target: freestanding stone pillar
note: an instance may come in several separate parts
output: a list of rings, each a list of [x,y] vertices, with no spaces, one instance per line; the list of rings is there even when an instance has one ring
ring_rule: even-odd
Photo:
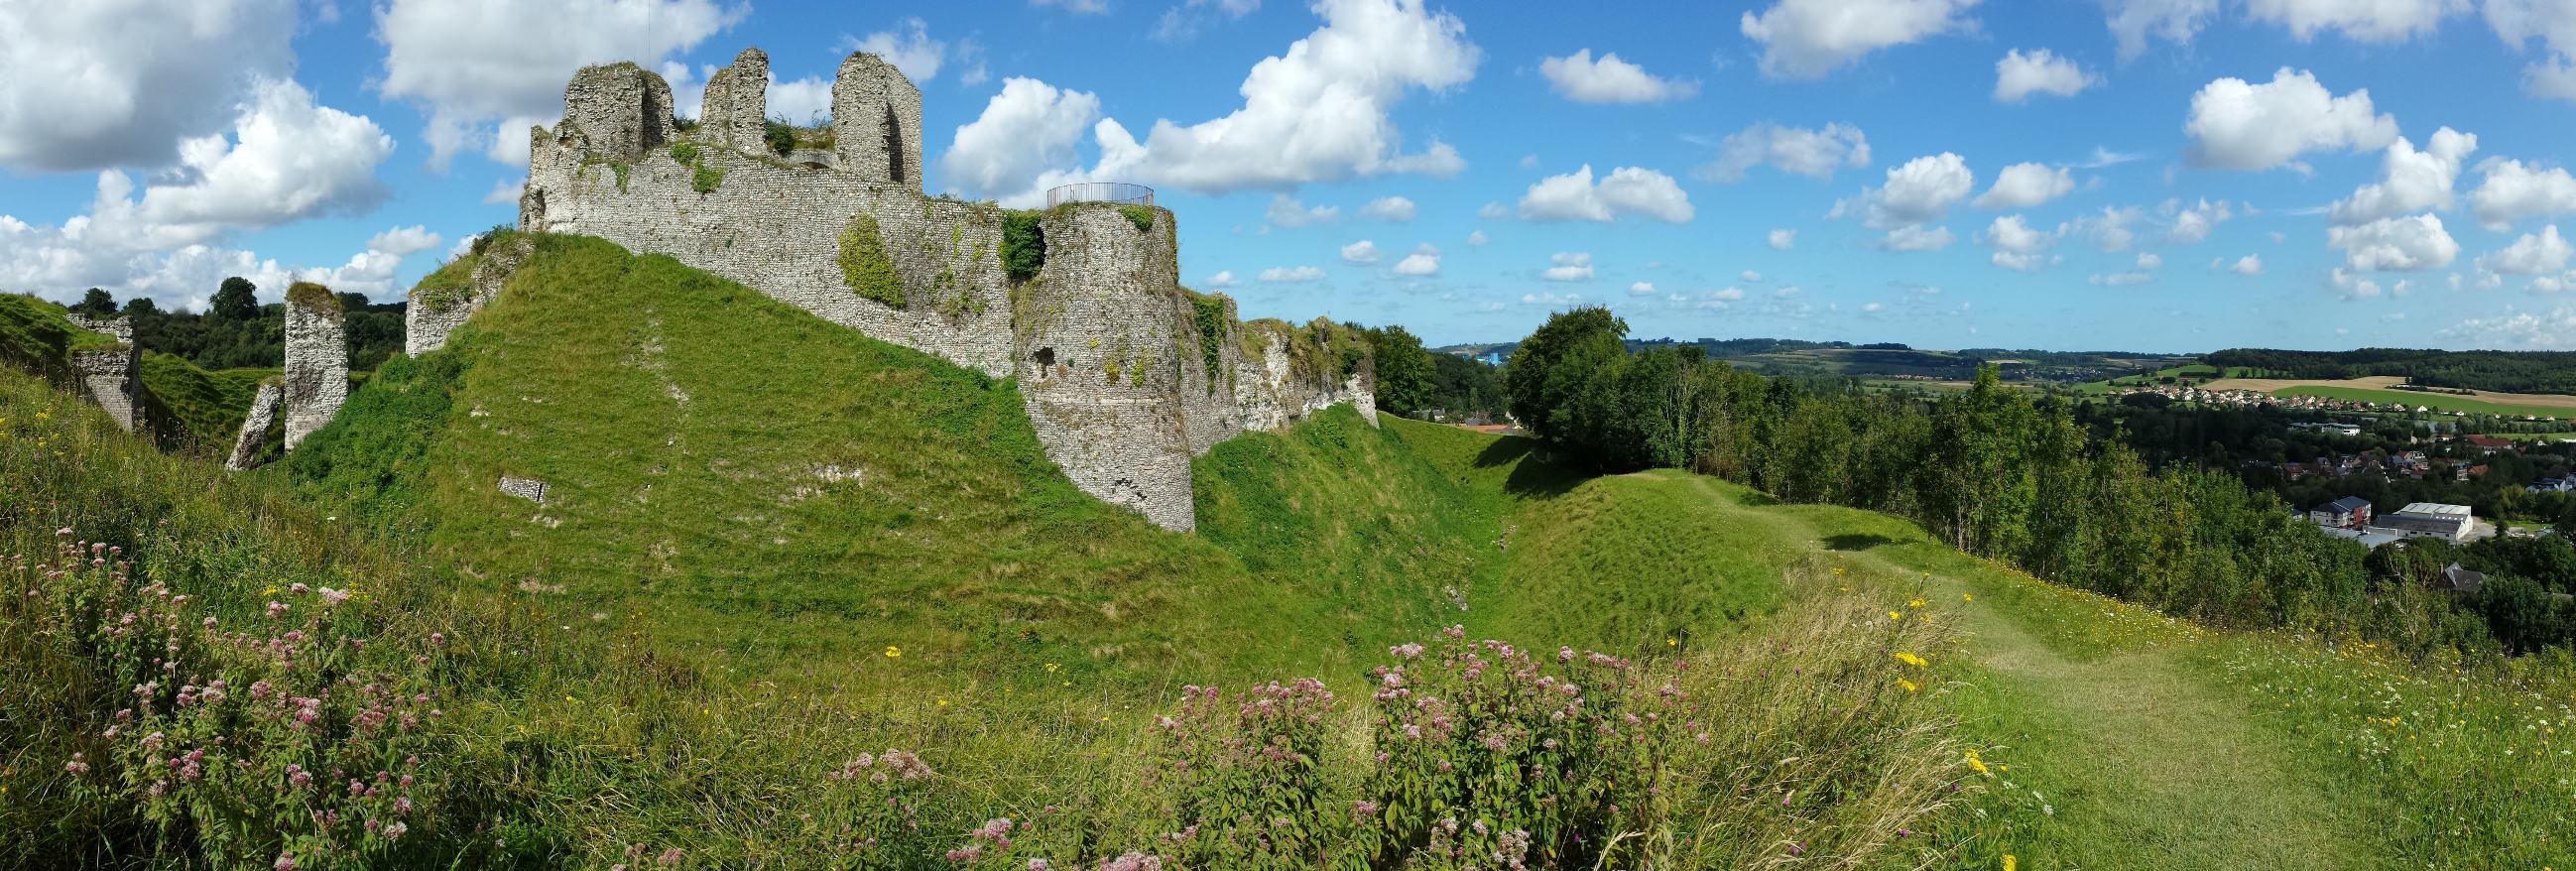
[[[288,289],[286,303],[285,368],[282,393],[285,419],[285,445],[291,451],[303,438],[328,423],[346,399],[349,373],[343,309],[337,297],[320,284],[298,281]]]

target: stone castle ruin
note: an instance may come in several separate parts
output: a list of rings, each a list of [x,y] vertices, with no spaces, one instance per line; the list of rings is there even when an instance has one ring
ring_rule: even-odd
[[[1178,284],[1174,216],[1143,194],[1120,202],[1073,195],[1038,214],[1044,258],[1033,273],[1004,264],[1006,224],[1019,218],[993,205],[922,194],[923,142],[919,90],[875,54],[853,53],[838,68],[828,127],[774,129],[766,117],[767,56],[749,48],[707,81],[702,119],[691,127],[673,117],[671,91],[662,77],[629,62],[583,69],[566,88],[566,116],[551,129],[533,128],[530,172],[520,204],[520,229],[599,236],[634,251],[666,254],[853,329],[1019,383],[1026,408],[1048,453],[1083,490],[1178,531],[1194,527],[1189,459],[1241,431],[1276,429],[1334,404],[1350,402],[1374,425],[1373,370],[1365,345],[1326,321],[1298,329],[1277,321],[1238,322],[1231,299],[1189,292]],[[410,351],[426,353],[499,289],[507,264],[487,276],[479,269],[463,298],[410,306]],[[295,408],[291,363],[287,414]]]
[[[136,428],[140,354],[134,338],[131,319],[122,316],[111,319],[93,319],[71,312],[65,316],[74,326],[113,337],[117,341],[111,346],[75,350],[70,354],[75,377],[83,393],[104,410],[123,428],[130,432]]]

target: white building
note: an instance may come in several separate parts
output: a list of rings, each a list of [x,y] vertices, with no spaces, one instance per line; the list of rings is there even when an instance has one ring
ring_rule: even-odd
[[[2411,537],[2441,537],[2456,541],[2464,540],[2475,526],[2470,506],[2429,502],[2409,504],[2399,511],[2376,517],[2370,523],[2368,531],[2387,533]]]

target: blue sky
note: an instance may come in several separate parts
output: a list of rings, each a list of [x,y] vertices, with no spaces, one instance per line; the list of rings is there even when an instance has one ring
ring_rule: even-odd
[[[224,274],[250,274],[272,295],[297,276],[391,300],[477,230],[514,219],[524,129],[559,116],[562,83],[579,64],[628,58],[665,71],[690,107],[708,69],[757,44],[773,58],[772,111],[818,109],[840,56],[861,46],[889,55],[923,90],[929,189],[1021,203],[1056,181],[1098,178],[1151,183],[1180,218],[1184,283],[1237,296],[1246,315],[1404,323],[1435,343],[1518,338],[1553,311],[1578,303],[1610,304],[1642,336],[1774,336],[1973,347],[2197,351],[2234,346],[2576,347],[2576,280],[2557,222],[2576,214],[2566,132],[2576,128],[2576,2],[2562,0],[2109,0],[2103,3],[1855,0],[1673,6],[1339,0],[995,0],[925,4],[693,0],[385,0],[377,5],[280,0],[99,0],[60,10],[25,0],[0,0],[0,175],[0,287],[67,299],[89,286],[198,306]]]

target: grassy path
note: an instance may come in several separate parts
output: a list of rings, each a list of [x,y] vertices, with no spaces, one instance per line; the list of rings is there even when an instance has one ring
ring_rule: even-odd
[[[2187,868],[2348,869],[2372,867],[2351,802],[2329,794],[2321,778],[2264,737],[2245,715],[2245,702],[2179,661],[2194,640],[2186,633],[2145,633],[2138,642],[2107,646],[2066,631],[2064,608],[2018,609],[2047,594],[2009,588],[2032,583],[1923,539],[1920,531],[1887,529],[1889,518],[1835,509],[1748,505],[1733,489],[1698,476],[1686,476],[1723,512],[1829,551],[1856,570],[1918,582],[1930,606],[1955,614],[1963,630],[1967,666],[1954,669],[1951,696],[1971,738],[2003,747],[1988,759],[2018,768],[1999,775],[2018,789],[2007,801],[2016,811],[1989,818],[1989,831],[1973,836],[1969,856],[2013,852],[2022,868],[2148,869]]]

